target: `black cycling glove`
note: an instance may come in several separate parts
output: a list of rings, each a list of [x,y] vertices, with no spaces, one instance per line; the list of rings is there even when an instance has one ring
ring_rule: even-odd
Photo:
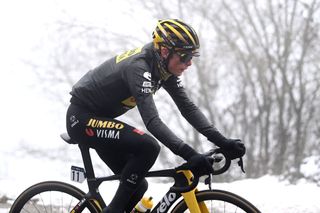
[[[213,143],[219,147],[224,151],[228,158],[233,159],[239,158],[243,156],[245,154],[246,150],[245,146],[241,141],[240,139],[228,139],[223,136],[219,131],[215,130],[213,131],[211,131],[207,136],[209,141],[213,142]]]
[[[207,156],[201,154],[197,154],[193,156],[187,161],[187,165],[194,175],[199,176],[205,175],[208,174],[213,173],[213,170],[212,163],[210,163]]]
[[[211,173],[213,172],[212,163],[213,162],[209,162],[208,158],[204,155],[198,153],[192,148],[187,144],[183,144],[179,151],[180,154],[179,155],[184,158],[187,162],[186,166],[191,170],[194,175],[200,176]]]
[[[240,158],[244,155],[246,151],[246,147],[245,147],[244,143],[242,143],[240,139],[228,139],[223,143],[226,143],[224,147],[221,147],[224,152],[226,155],[226,157],[232,160],[233,159]]]

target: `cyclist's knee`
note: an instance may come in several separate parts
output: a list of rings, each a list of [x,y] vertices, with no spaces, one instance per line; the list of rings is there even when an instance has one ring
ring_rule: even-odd
[[[149,152],[151,152],[156,159],[159,154],[161,148],[157,141],[155,140],[152,141],[152,146],[150,148]]]
[[[161,148],[157,141],[152,137],[151,136],[147,136],[146,135],[145,140],[143,144],[143,153],[146,154],[150,154],[148,155],[155,157],[156,159],[160,151],[160,147]]]

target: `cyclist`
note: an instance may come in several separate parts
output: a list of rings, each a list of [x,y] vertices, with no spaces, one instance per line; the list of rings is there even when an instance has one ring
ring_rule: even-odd
[[[188,162],[194,172],[210,172],[212,168],[206,157],[200,154],[182,140],[176,136],[172,130],[165,125],[159,117],[153,98],[153,95],[161,86],[168,92],[187,121],[196,129],[216,145],[232,153],[235,157],[244,155],[245,147],[239,139],[227,139],[208,121],[204,115],[193,103],[188,97],[179,78],[192,63],[192,58],[198,56],[199,42],[197,34],[191,26],[177,19],[168,19],[166,20],[159,20],[153,34],[153,41],[140,48],[135,49],[109,59],[99,66],[85,74],[73,87],[70,93],[72,95],[67,113],[67,130],[70,136],[80,143],[85,143],[94,148],[101,158],[115,174],[121,174],[121,180],[115,195],[110,204],[102,211],[109,213],[130,212],[146,191],[148,186],[145,175],[155,162],[160,151],[160,147],[156,140],[157,139],[173,152]],[[115,118],[123,114],[136,105],[147,129],[154,137]]]

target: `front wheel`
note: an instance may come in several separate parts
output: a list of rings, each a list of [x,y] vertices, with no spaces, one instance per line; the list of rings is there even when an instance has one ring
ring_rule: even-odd
[[[35,212],[40,213],[55,213],[59,212],[63,213],[70,212],[83,197],[84,197],[85,193],[79,189],[69,184],[60,182],[52,181],[45,182],[39,183],[30,187],[23,192],[15,201],[10,209],[10,213],[31,213]],[[88,202],[85,208],[82,212],[87,213],[98,213],[97,208],[94,203]]]
[[[229,192],[220,190],[208,190],[206,191],[201,191],[196,194],[196,196],[198,203],[203,202],[204,202],[207,208],[208,209],[203,212],[220,213],[228,213],[233,212],[242,213],[246,212],[247,213],[260,213],[260,211],[252,204],[250,202],[239,196]],[[188,209],[186,204],[184,200],[182,200],[173,208],[172,213],[177,213],[190,212]]]

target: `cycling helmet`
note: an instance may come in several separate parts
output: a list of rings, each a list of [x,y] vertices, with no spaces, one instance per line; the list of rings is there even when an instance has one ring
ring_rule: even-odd
[[[177,19],[167,19],[165,20],[159,20],[155,29],[153,32],[153,40],[155,51],[155,56],[156,56],[160,73],[161,79],[165,80],[169,78],[172,74],[168,70],[168,63],[171,56],[175,53],[179,54],[181,60],[186,62],[194,56],[199,56],[197,51],[200,46],[198,37],[196,33],[192,27]],[[160,51],[161,47],[165,47],[169,49],[169,56],[166,58],[161,57]]]
[[[157,24],[156,28],[153,33],[153,41],[155,49],[159,50],[160,46],[164,46],[175,51],[196,51],[200,46],[198,37],[196,33],[193,28],[180,20],[176,19],[168,19],[164,20],[159,20]]]

